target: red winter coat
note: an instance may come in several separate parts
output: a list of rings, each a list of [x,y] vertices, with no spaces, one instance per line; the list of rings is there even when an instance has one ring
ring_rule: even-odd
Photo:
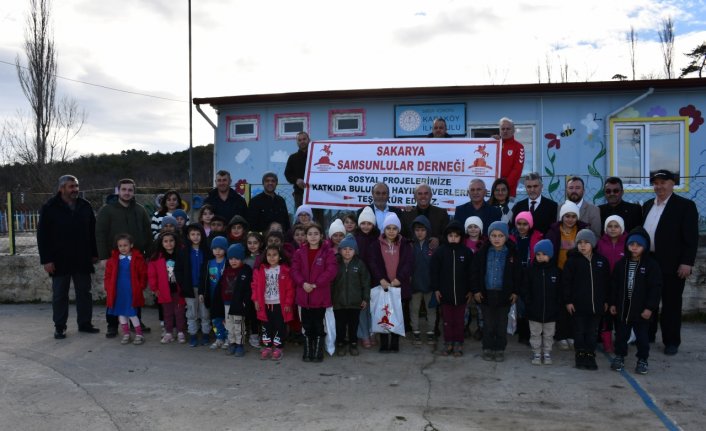
[[[148,263],[148,284],[150,288],[158,296],[158,303],[163,304],[172,302],[168,276],[166,266],[166,261],[162,255],[158,259],[152,260]],[[186,303],[182,295],[180,295],[179,303],[183,305]],[[181,289],[177,286],[177,293],[178,295]]]
[[[131,248],[132,257],[130,263],[130,269],[132,293],[132,307],[144,307],[144,298],[143,291],[147,284],[147,265],[143,256],[137,248]],[[111,256],[106,262],[104,278],[104,286],[106,293],[106,306],[110,308],[114,307],[116,297],[119,262],[119,258],[120,254],[117,250],[113,250]]]
[[[524,146],[513,138],[502,141],[501,167],[501,172],[500,176],[508,181],[509,186],[509,192],[510,196],[515,197],[518,184],[524,165],[525,157]]]
[[[288,322],[294,319],[293,310],[295,295],[295,290],[294,283],[291,277],[290,271],[290,267],[286,265],[280,265],[279,282],[279,287],[280,303],[284,322]],[[252,289],[252,300],[258,303],[259,309],[257,312],[257,319],[263,322],[268,321],[267,317],[265,300],[266,278],[265,273],[266,265],[261,265],[253,272]],[[290,307],[289,312],[285,311],[285,307]]]
[[[294,254],[291,269],[291,275],[296,287],[296,297],[295,301],[297,305],[307,308],[324,308],[332,306],[331,295],[331,284],[337,274],[338,267],[335,255],[326,243],[323,243],[316,254],[313,267],[309,267],[308,255],[309,245],[305,244],[298,249]],[[317,286],[312,292],[308,293],[304,291],[303,285],[305,282],[313,284]]]

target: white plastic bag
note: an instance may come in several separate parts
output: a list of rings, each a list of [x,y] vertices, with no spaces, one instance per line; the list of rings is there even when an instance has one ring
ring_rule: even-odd
[[[326,338],[325,336],[326,350],[330,356],[333,356],[335,351],[336,331],[335,315],[332,307],[327,307],[325,314],[325,326]]]
[[[388,334],[392,332],[401,336],[405,336],[401,298],[401,289],[397,288],[389,288],[387,292],[380,286],[371,289],[371,298],[372,332]]]
[[[508,315],[507,334],[512,335],[514,334],[517,328],[517,317],[516,304],[512,304],[509,311]]]

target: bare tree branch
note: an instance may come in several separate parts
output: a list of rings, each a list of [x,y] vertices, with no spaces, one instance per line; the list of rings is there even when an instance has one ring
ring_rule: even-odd
[[[630,56],[632,75],[632,80],[636,80],[636,47],[638,39],[637,33],[631,24],[630,31],[626,34],[626,38],[629,44]]]
[[[667,79],[672,79],[673,75],[673,55],[675,35],[674,30],[674,22],[670,16],[662,21],[662,28],[658,33],[661,45],[664,64],[665,75]]]

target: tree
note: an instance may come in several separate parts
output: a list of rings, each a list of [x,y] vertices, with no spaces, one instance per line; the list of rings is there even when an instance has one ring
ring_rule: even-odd
[[[681,69],[680,79],[689,74],[694,72],[698,72],[698,77],[701,78],[703,70],[706,68],[706,42],[703,42],[702,44],[695,48],[690,52],[684,54],[692,60],[686,67]]]
[[[24,52],[27,58],[27,65],[23,67],[18,54],[15,64],[22,89],[30,104],[31,112],[29,120],[19,111],[16,119],[6,120],[3,126],[3,139],[11,149],[13,161],[28,165],[38,171],[50,163],[66,161],[71,155],[68,144],[80,131],[86,119],[86,114],[73,99],[63,97],[57,103],[56,88],[57,55],[51,30],[51,7],[50,0],[30,0],[30,9],[27,19],[27,27],[25,31]]]
[[[632,73],[632,80],[636,80],[636,66],[635,68],[636,60],[636,48],[638,37],[635,31],[634,26],[630,26],[630,31],[626,34],[626,38],[629,44],[630,56],[631,67]]]
[[[671,79],[673,74],[673,53],[675,36],[674,31],[674,22],[670,16],[662,21],[662,28],[658,32],[661,45],[664,64],[665,75],[667,79]]]

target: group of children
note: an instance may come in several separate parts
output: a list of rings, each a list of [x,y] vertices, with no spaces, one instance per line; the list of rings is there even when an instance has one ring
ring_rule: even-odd
[[[477,309],[482,336],[482,360],[502,362],[507,342],[508,316],[512,305],[520,300],[529,323],[533,364],[550,364],[556,321],[565,309],[572,317],[577,369],[596,369],[595,352],[598,334],[616,332],[615,356],[611,368],[622,371],[629,335],[634,330],[638,352],[637,373],[646,373],[649,348],[647,337],[648,321],[659,303],[661,279],[658,266],[649,256],[649,235],[641,228],[625,234],[621,217],[609,217],[605,224],[606,233],[599,241],[589,229],[579,230],[562,270],[557,267],[554,245],[534,230],[531,212],[518,213],[512,235],[506,222],[492,222],[484,236],[482,219],[469,216],[464,225],[454,220],[445,227],[439,246],[432,248],[430,221],[421,215],[412,222],[410,240],[401,235],[402,228],[398,215],[389,211],[379,229],[371,207],[332,222],[326,233],[306,205],[297,209],[293,226],[287,233],[275,222],[264,235],[249,231],[246,219],[236,215],[227,225],[208,205],[200,210],[199,223],[185,225],[165,216],[148,261],[133,247],[130,235],[119,235],[105,274],[108,312],[119,316],[123,345],[131,342],[130,323],[135,327],[134,345],[144,342],[136,310],[144,304],[142,291],[147,285],[156,294],[164,327],[161,344],[177,341],[191,346],[208,345],[239,357],[245,355],[245,341],[260,348],[260,359],[281,360],[287,334],[301,332],[304,362],[322,362],[326,345],[327,308],[334,311],[336,355],[359,355],[358,342],[366,349],[377,343],[371,319],[370,288],[400,289],[402,301],[409,309],[413,344],[422,345],[422,322],[419,311],[426,309],[426,342],[434,344],[437,313],[442,323],[443,345],[438,351],[440,355],[461,357],[471,306]],[[399,352],[399,335],[380,333],[379,351]]]

